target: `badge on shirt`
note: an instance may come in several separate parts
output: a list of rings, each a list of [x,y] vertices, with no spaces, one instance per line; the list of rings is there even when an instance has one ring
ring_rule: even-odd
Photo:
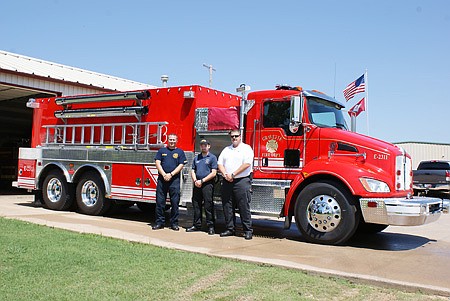
[[[178,153],[174,153],[173,156],[174,159],[177,159],[178,157]]]

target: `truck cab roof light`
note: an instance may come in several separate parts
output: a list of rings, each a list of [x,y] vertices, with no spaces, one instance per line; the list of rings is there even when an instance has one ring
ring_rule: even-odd
[[[301,91],[303,90],[302,87],[298,86],[293,87],[288,85],[280,84],[278,85],[276,85],[275,88],[277,90],[288,90]]]
[[[324,92],[317,90],[311,90],[314,92],[322,94],[326,94]]]

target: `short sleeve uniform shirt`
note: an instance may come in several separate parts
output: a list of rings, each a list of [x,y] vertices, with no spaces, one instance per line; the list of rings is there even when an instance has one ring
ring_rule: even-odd
[[[209,152],[206,156],[203,156],[202,153],[198,154],[194,159],[192,165],[192,169],[196,171],[195,172],[197,179],[200,180],[204,178],[209,174],[211,173],[212,169],[216,169],[216,171],[218,167],[217,164],[217,157],[213,154]]]
[[[172,150],[166,147],[164,148],[159,149],[155,157],[155,161],[160,159],[162,168],[166,173],[172,172],[179,164],[187,164],[187,160],[184,151],[179,148],[172,149]],[[174,178],[178,178],[180,177],[180,173],[176,174],[178,175],[174,175]]]

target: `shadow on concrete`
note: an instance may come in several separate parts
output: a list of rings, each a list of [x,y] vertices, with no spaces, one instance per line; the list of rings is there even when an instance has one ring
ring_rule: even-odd
[[[399,233],[381,232],[380,233],[363,236],[356,236],[349,241],[348,245],[352,247],[359,248],[378,250],[391,251],[400,251],[411,250],[416,249],[425,245],[431,242],[436,242],[435,240],[431,240],[427,238],[419,236]]]
[[[33,193],[26,190],[13,187],[9,187],[11,188],[4,188],[0,189],[0,195],[33,195]]]
[[[380,232],[380,233],[364,235],[358,235],[349,240],[345,246],[356,248],[389,251],[403,251],[416,249],[429,243],[435,241],[424,237],[412,235],[386,232]],[[299,242],[307,243],[298,230],[294,222],[289,229],[284,230],[284,220],[277,220],[258,216],[252,219],[254,236],[270,239],[286,239]],[[105,215],[107,217],[118,219],[147,223],[149,226],[154,225],[155,219],[155,213],[151,210],[144,212],[135,205],[128,207],[123,207],[117,206]],[[193,218],[191,209],[180,207],[179,225],[182,231],[187,228],[191,227]],[[216,224],[215,229],[218,234],[225,230],[225,223],[223,217],[223,212],[220,210],[216,210]],[[236,225],[236,235],[240,236],[244,236],[239,217],[237,216]],[[27,203],[19,203],[20,206],[39,207],[43,206],[39,203]],[[170,219],[170,207],[166,212],[166,227],[170,226],[168,222]],[[202,230],[207,231],[205,223]]]

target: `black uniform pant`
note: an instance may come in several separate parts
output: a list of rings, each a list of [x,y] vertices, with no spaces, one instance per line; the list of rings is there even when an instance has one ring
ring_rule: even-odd
[[[235,215],[235,208],[239,209],[240,216],[244,231],[247,232],[252,232],[252,226],[250,209],[251,195],[251,182],[250,177],[246,177],[242,178],[237,178],[230,182],[223,180],[222,187],[222,202],[225,220],[226,229],[235,232],[235,224],[236,220]]]
[[[200,229],[202,224],[202,210],[204,205],[207,226],[210,228],[214,227],[214,211],[213,194],[214,186],[213,181],[203,183],[201,188],[194,186],[193,191],[193,196],[192,203],[194,211],[194,215],[193,224],[196,228]]]
[[[179,211],[180,189],[180,178],[174,178],[167,182],[162,177],[158,177],[156,192],[156,224],[165,226],[165,207],[166,203],[167,193],[169,193],[170,200],[171,204],[171,209],[170,222],[171,226],[178,225]]]

